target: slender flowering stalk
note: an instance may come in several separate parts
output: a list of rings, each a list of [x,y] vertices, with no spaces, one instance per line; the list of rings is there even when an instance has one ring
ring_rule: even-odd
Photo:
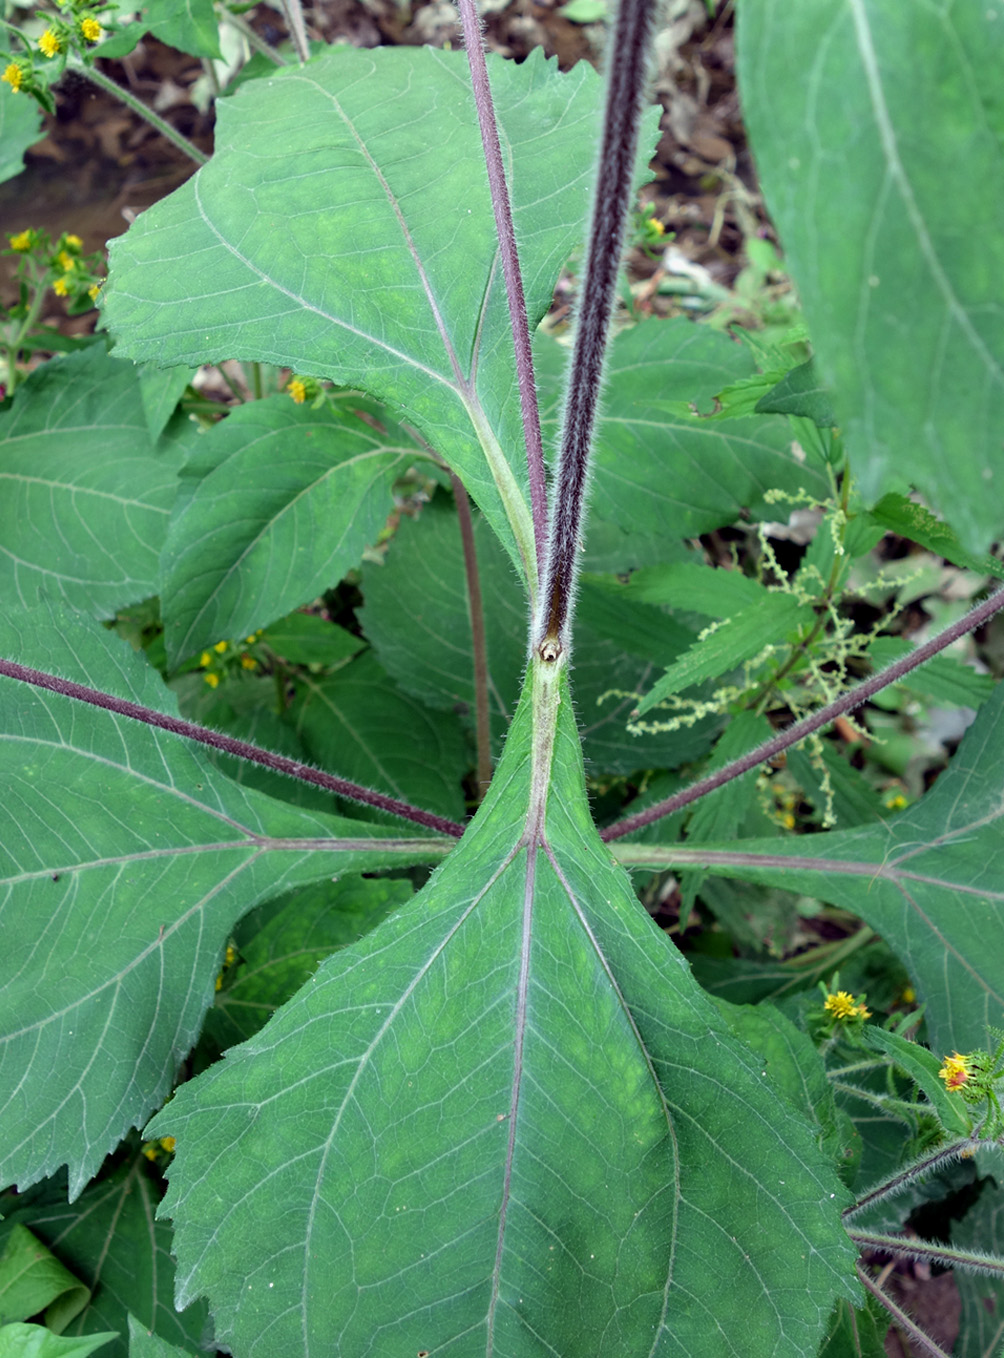
[[[479,121],[496,226],[513,336],[517,377],[528,467],[532,517],[539,574],[543,571],[547,537],[547,491],[530,335],[512,213],[475,0],[458,0],[473,90]]]
[[[603,139],[600,154],[578,318],[566,394],[558,470],[555,482],[550,542],[534,642],[543,658],[553,660],[569,643],[568,627],[573,603],[579,546],[582,533],[590,452],[603,373],[604,353],[614,304],[624,236],[630,212],[655,5],[654,0],[621,0],[611,39]]]
[[[991,595],[933,638],[862,682],[815,713],[802,719],[746,754],[646,810],[620,820],[602,831],[601,838],[608,842],[621,838],[686,806],[779,754],[863,703],[869,698],[899,680],[960,638],[983,624],[1004,607],[1004,587]]]
[[[9,661],[0,659],[0,674],[144,723],[211,747],[236,758],[242,758],[346,798],[384,811],[442,834],[458,838],[463,834],[463,826],[448,819],[328,774],[297,761],[262,749],[249,743],[68,680]]]

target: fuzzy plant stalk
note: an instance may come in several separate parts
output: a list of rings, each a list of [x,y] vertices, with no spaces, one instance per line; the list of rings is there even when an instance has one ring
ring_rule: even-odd
[[[644,103],[650,43],[656,6],[651,0],[622,0],[609,47],[605,118],[587,246],[580,305],[565,397],[559,458],[555,480],[547,558],[533,640],[543,660],[554,661],[570,644],[570,628],[585,513],[590,451],[596,422],[608,332],[615,302],[622,250],[630,209]]]

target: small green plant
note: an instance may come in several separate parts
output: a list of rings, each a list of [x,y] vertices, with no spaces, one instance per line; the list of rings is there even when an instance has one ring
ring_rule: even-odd
[[[997,558],[1003,334],[987,283],[1004,252],[995,34],[1004,30],[1001,0],[938,14],[879,0],[741,4],[738,71],[751,142],[805,322],[729,335],[682,318],[614,327],[621,257],[656,124],[641,102],[655,13],[647,0],[624,0],[612,30],[605,88],[589,68],[485,60],[473,0],[460,0],[465,50],[330,48],[309,57],[297,9],[290,13],[297,53],[218,101],[215,155],[112,246],[99,338],[23,373],[45,288],[91,303],[99,273],[68,234],[53,246],[25,223],[7,240],[27,271],[6,346],[9,397],[0,413],[0,655],[0,857],[6,974],[0,997],[0,1183],[0,1347],[72,1335],[130,1358],[211,1350],[263,1355],[803,1355],[882,1351],[878,1310],[920,1337],[874,1276],[875,1257],[921,1258],[1002,1282],[1004,1245],[980,1224],[1000,1211],[1002,1042],[985,1050],[1004,997],[1002,688],[956,651],[1004,605]],[[926,788],[880,725],[946,705],[979,709],[949,765]],[[90,9],[67,9],[9,55],[6,103],[36,94],[37,70],[69,53],[91,70]],[[964,597],[920,646],[894,631],[912,590],[948,561]],[[535,330],[587,222],[572,348]],[[935,1182],[973,1201],[950,1245],[902,1231]],[[212,58],[211,15],[150,6],[141,22]],[[888,532],[917,548],[902,571],[874,555]],[[835,721],[870,752],[855,762],[825,733]],[[780,552],[800,513],[813,521],[795,558]],[[207,366],[224,375],[224,400],[206,395]],[[882,605],[854,626],[848,601]]]

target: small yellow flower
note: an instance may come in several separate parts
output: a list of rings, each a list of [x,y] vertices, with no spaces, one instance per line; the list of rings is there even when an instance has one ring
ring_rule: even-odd
[[[169,1153],[173,1153],[176,1146],[176,1138],[169,1136],[160,1138],[160,1146]]]
[[[66,249],[76,252],[82,251],[83,245],[83,239],[76,235],[71,233],[65,235],[63,243]]]
[[[952,1056],[944,1058],[943,1064],[938,1073],[940,1078],[945,1082],[947,1090],[951,1092],[959,1092],[969,1080],[971,1073],[971,1058],[955,1052]]]
[[[97,303],[100,293],[101,284],[95,283],[88,288],[88,295],[95,304]]]
[[[216,672],[207,672],[204,676],[204,680],[210,687],[214,689],[219,685],[220,677]]]
[[[295,378],[289,382],[287,390],[289,394],[295,403],[300,404],[304,403],[307,393],[306,385],[301,379]]]
[[[33,243],[34,234],[32,230],[27,229],[9,237],[10,247],[14,250],[20,252],[26,252],[31,250]]]
[[[151,1144],[144,1146],[142,1152],[145,1158],[151,1161],[155,1161],[157,1154],[157,1148]]]
[[[20,65],[14,62],[10,62],[6,67],[0,79],[9,84],[15,93],[20,91],[23,85],[24,77],[24,73]]]
[[[51,58],[58,54],[61,49],[61,44],[59,36],[51,29],[47,28],[40,37],[38,45],[40,50],[46,58]]]
[[[916,991],[911,985],[907,985],[904,989],[900,998],[904,1004],[913,1004],[916,999]]]
[[[226,651],[228,644],[224,639],[215,644],[213,648],[219,655]]]
[[[67,279],[68,275],[56,280],[53,284],[53,290],[57,296],[64,297],[68,296],[69,290]]]
[[[206,668],[212,663],[212,656],[208,650],[201,654],[199,663],[202,668]]]
[[[102,29],[100,24],[92,17],[87,17],[82,20],[80,24],[80,31],[84,39],[89,43],[96,43],[102,38]]]
[[[828,995],[824,1003],[824,1009],[840,1021],[847,1021],[870,1018],[871,1013],[864,1004],[845,991],[839,991]]]
[[[257,667],[257,662],[251,655],[244,653],[241,657],[241,664],[244,669],[249,670],[255,670]]]
[[[56,261],[64,273],[69,273],[73,270],[75,263],[74,257],[67,250],[61,250],[56,257]]]

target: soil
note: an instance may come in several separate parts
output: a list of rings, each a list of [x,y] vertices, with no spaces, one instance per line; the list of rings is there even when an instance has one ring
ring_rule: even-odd
[[[693,264],[722,289],[731,289],[746,263],[749,239],[775,239],[761,201],[741,119],[734,70],[733,0],[718,0],[713,20],[702,0],[667,0],[667,22],[658,42],[655,94],[663,110],[651,184],[642,192],[673,250],[636,250],[631,256],[637,309],[665,314],[679,307],[679,294],[659,291],[666,274]],[[0,234],[31,227],[47,229],[53,238],[68,230],[82,237],[85,252],[101,249],[108,240],[123,233],[138,214],[182,184],[196,170],[192,162],[129,109],[82,77],[67,74],[57,88],[57,113],[46,117],[44,138],[27,153],[25,173],[0,186]],[[327,0],[304,9],[310,37],[368,47],[391,44],[460,46],[459,21],[450,0]],[[106,73],[156,110],[207,154],[212,152],[212,110],[201,111],[194,100],[205,74],[202,62],[146,37],[125,61],[102,63]],[[490,48],[518,60],[540,44],[565,70],[583,59],[600,64],[604,25],[573,23],[561,13],[562,0],[486,0],[486,36]],[[900,1263],[882,1283],[948,1352],[958,1333],[959,1300],[951,1274],[931,1277],[921,1264]],[[261,37],[276,47],[286,40],[280,11],[261,4],[248,17]],[[93,328],[96,312],[68,319],[58,299],[51,296],[43,322],[77,335]],[[888,1358],[905,1358],[915,1352],[893,1328],[885,1341]],[[0,299],[13,302],[10,258],[0,258]]]

